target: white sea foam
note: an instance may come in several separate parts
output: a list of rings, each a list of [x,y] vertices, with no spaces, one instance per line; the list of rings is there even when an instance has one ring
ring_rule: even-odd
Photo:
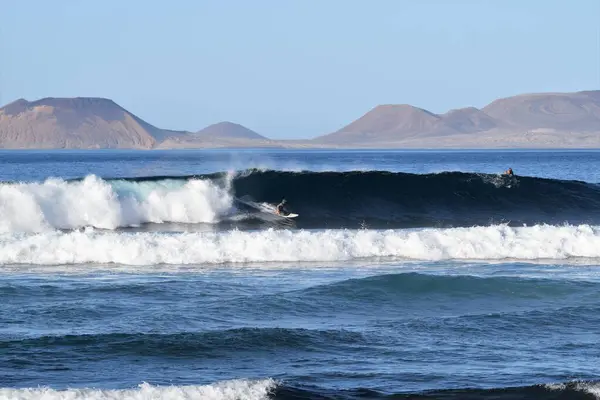
[[[227,185],[220,187],[208,180],[137,182],[117,181],[110,183],[94,176],[88,176],[84,180],[68,182],[60,179],[50,179],[42,183],[0,184],[0,232],[41,232],[56,229],[72,229],[88,226],[106,229],[113,229],[124,226],[133,226],[149,222],[212,223],[218,221],[219,215],[229,210],[233,202]]]
[[[275,382],[270,379],[256,381],[237,380],[220,382],[212,385],[194,386],[155,386],[144,383],[136,389],[112,390],[86,389],[78,389],[56,390],[49,388],[30,388],[22,389],[0,388],[0,400],[27,400],[34,399],[57,400],[76,400],[80,399],[95,400],[132,400],[161,399],[176,400],[180,399],[191,400],[237,400],[241,399],[256,400],[268,399],[268,395],[276,386]]]
[[[600,384],[596,383],[584,382],[575,382],[573,389],[579,391],[584,392],[590,394],[596,398],[596,399],[600,399]],[[567,387],[567,385],[563,383],[557,384],[546,384],[545,387],[550,390],[561,391],[565,390]]]
[[[487,227],[405,230],[328,230],[318,231],[290,230],[238,231],[191,233],[134,233],[86,230],[69,232],[49,232],[33,234],[0,234],[0,264],[30,264],[49,265],[90,263],[136,265],[174,264],[181,265],[197,264],[340,261],[384,257],[421,260],[493,260],[512,259],[521,260],[587,258],[600,258],[600,227],[583,226],[540,226],[513,228],[501,225]]]

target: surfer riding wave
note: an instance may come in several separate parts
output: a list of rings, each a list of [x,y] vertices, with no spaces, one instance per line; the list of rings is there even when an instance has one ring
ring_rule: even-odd
[[[287,202],[284,198],[276,207],[276,214],[283,216],[289,215],[289,212],[285,209],[285,205]]]

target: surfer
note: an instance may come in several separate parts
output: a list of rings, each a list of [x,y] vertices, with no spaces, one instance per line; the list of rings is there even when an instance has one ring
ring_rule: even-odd
[[[505,171],[504,175],[513,176],[514,176],[514,174],[512,168],[509,167],[508,170]]]
[[[285,216],[287,214],[284,207],[287,202],[284,198],[276,207],[276,213],[279,215]]]

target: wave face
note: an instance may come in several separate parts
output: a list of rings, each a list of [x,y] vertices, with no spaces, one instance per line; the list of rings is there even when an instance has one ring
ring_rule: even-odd
[[[336,391],[317,391],[300,388],[281,386],[276,387],[273,397],[274,400],[296,400],[307,399],[332,400],[347,399],[351,400],[366,399],[403,399],[410,400],[414,399],[425,400],[547,400],[600,400],[600,385],[596,382],[569,382],[552,385],[539,385],[482,389],[472,388],[439,390],[413,393],[402,392],[390,394],[364,388]]]
[[[373,171],[363,172],[288,172],[249,170],[234,174],[220,173],[196,176],[105,179],[92,176],[79,180],[50,179],[40,183],[0,183],[0,232],[42,232],[47,230],[92,227],[111,230],[128,227],[147,227],[153,224],[187,224],[199,224],[215,229],[253,229],[283,226],[301,228],[375,228],[458,227],[504,223],[512,226],[542,224],[600,224],[600,186],[591,183],[523,177],[513,177],[453,172],[422,175]],[[284,220],[258,207],[264,203],[278,203],[283,197],[288,200],[289,210],[301,215],[293,220]]]
[[[310,262],[347,261],[382,257],[421,260],[536,260],[541,259],[600,258],[600,228],[588,226],[539,226],[515,228],[501,225],[485,227],[406,230],[333,230],[314,231],[298,230],[276,230],[187,233],[158,233],[100,232],[89,229],[82,231],[0,235],[0,264],[48,264],[112,263],[131,265],[247,263],[270,262]]]
[[[366,172],[301,172],[251,171],[234,179],[233,186],[236,196],[249,196],[257,201],[278,202],[284,197],[288,200],[291,211],[299,214],[298,227],[349,227],[366,226],[374,228],[396,227],[467,226],[504,222],[515,224],[558,223],[596,223],[600,221],[600,187],[585,182],[453,172],[423,175],[372,171]]]

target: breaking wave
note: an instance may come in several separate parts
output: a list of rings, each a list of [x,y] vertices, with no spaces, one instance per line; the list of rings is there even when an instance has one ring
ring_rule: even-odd
[[[460,399],[465,400],[531,400],[535,399],[554,400],[570,399],[577,400],[596,400],[600,398],[600,390],[597,382],[571,382],[555,384],[543,384],[517,387],[445,389],[414,393],[387,393],[367,388],[361,388],[337,390],[323,389],[316,387],[296,387],[279,383],[271,379],[253,381],[245,380],[224,381],[209,385],[167,386],[157,386],[143,383],[137,388],[116,390],[87,388],[58,390],[50,388],[28,388],[22,389],[0,388],[0,397],[9,399],[26,400],[43,398],[49,400],[109,399],[114,400],[127,399],[134,400],[157,399],[240,400],[289,400],[318,399],[322,400],[361,399],[410,399],[415,398],[427,400],[441,399],[446,400]]]
[[[515,228],[503,225],[485,227],[403,230],[279,230],[208,232],[196,233],[110,232],[87,229],[82,231],[64,232],[57,231],[34,234],[0,234],[0,264],[48,264],[114,263],[129,265],[246,263],[343,261],[383,257],[422,260],[534,260],[541,259],[600,258],[600,228],[586,225],[576,226],[553,226],[545,225]]]
[[[0,232],[40,232],[57,229],[73,229],[88,227],[114,230],[119,228],[146,226],[150,224],[205,224],[217,229],[259,229],[280,226],[282,219],[264,211],[263,203],[276,203],[286,197],[290,211],[300,214],[298,218],[286,221],[287,226],[312,229],[369,228],[463,227],[504,223],[513,226],[541,224],[600,224],[600,186],[590,183],[526,177],[509,177],[485,174],[450,172],[423,175],[375,171],[355,172],[293,172],[248,170],[233,174],[223,173],[182,177],[157,176],[144,178],[103,179],[91,176],[78,180],[51,179],[37,183],[0,183]]]
[[[528,177],[513,177],[484,174],[453,172],[420,175],[416,174],[375,171],[358,172],[299,172],[257,171],[253,170],[235,178],[232,185],[236,196],[249,196],[257,201],[278,202],[283,196],[287,199],[293,212],[300,214],[297,226],[310,228],[327,227],[331,228],[367,226],[373,228],[439,227],[485,225],[507,222],[513,225],[548,223],[568,223],[575,224],[600,222],[600,186],[590,183]]]
[[[134,389],[108,390],[94,389],[89,388],[58,390],[50,388],[30,388],[22,389],[0,388],[0,398],[20,400],[41,399],[52,400],[105,399],[115,400],[124,399],[133,400],[156,399],[191,399],[214,400],[237,400],[241,399],[254,400],[263,400],[270,399],[269,395],[275,387],[275,382],[269,378],[265,380],[253,381],[241,380],[220,382],[212,385],[184,386],[156,386],[145,383]]]
[[[73,229],[90,226],[105,229],[112,229],[149,223],[177,222],[184,223],[215,223],[231,207],[232,201],[226,178],[218,185],[210,180],[195,179],[187,180],[164,180],[153,182],[106,181],[94,176],[89,176],[79,181],[66,181],[59,179],[50,179],[42,183],[0,184],[0,232],[39,232],[56,229]]]

